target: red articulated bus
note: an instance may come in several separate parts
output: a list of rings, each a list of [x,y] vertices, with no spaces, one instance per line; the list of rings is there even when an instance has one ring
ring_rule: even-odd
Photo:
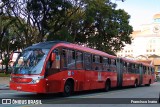
[[[55,93],[62,92],[64,96],[68,96],[72,93],[76,91],[90,90],[97,89],[105,89],[107,91],[113,87],[132,86],[136,86],[144,84],[150,85],[154,81],[152,75],[154,72],[153,67],[151,66],[134,61],[122,58],[118,58],[115,56],[110,55],[104,52],[103,52],[74,44],[66,42],[58,41],[47,41],[49,42],[44,42],[33,45],[23,50],[23,51],[19,56],[13,66],[13,71],[11,75],[10,84],[10,90],[14,90],[39,93]],[[151,71],[153,73],[147,73]]]
[[[142,77],[143,75],[142,80],[142,84],[146,85],[147,86],[151,86],[149,85],[155,81],[155,77],[154,68],[153,66],[146,63],[142,63],[142,74],[143,72]]]

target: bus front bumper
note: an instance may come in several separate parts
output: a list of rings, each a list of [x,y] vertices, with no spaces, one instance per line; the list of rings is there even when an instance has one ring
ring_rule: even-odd
[[[42,83],[32,84],[20,83],[10,82],[10,89],[13,90],[22,91],[27,92],[40,93],[46,93],[46,87],[45,89],[46,86]]]

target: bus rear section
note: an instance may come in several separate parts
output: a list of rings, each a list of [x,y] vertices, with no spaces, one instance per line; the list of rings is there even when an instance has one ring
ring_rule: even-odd
[[[145,85],[150,86],[150,84],[154,83],[155,76],[154,71],[154,67],[151,65],[144,63],[138,62],[134,60],[131,60],[123,58],[118,58],[117,61],[118,62],[117,65],[118,76],[117,77],[117,86],[119,87],[128,86],[132,86],[136,87],[138,86]]]
[[[122,58],[118,58],[120,59],[117,59],[118,64],[117,67],[118,74],[117,79],[118,77],[117,81],[118,79],[117,83],[118,87],[128,86],[132,86],[137,87],[140,83],[140,68],[139,70],[140,63],[136,62],[137,61]]]
[[[142,84],[148,86],[150,86],[150,84],[154,83],[155,79],[154,68],[153,66],[145,63],[142,63],[142,82],[143,80]]]

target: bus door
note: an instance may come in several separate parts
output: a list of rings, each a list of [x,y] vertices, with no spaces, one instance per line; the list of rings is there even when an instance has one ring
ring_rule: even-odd
[[[148,73],[147,68],[146,66],[143,66],[143,84],[147,84],[148,80],[147,73]]]
[[[46,72],[45,77],[46,75],[47,83],[47,91],[50,92],[58,92],[60,90],[61,86],[61,82],[60,77],[56,77],[55,79],[55,75],[52,75],[58,73],[60,70],[60,56],[59,51],[58,49],[54,49],[50,55],[50,57],[48,61],[47,60]]]
[[[91,85],[91,89],[103,88],[104,86],[104,84],[102,76],[103,72],[102,74],[102,65],[103,57],[102,57],[98,55],[93,55],[92,60],[92,70],[93,70],[90,75],[91,81],[92,82]]]
[[[156,78],[156,73],[155,75],[154,69],[155,68],[151,67],[151,72],[152,78],[152,82],[154,82]]]
[[[110,62],[110,72],[109,73],[111,81],[111,87],[116,87],[117,85],[117,65],[116,67],[117,63],[116,59],[112,59],[111,57]]]
[[[127,84],[126,82],[127,86],[135,84],[136,72],[135,68],[135,64],[133,63],[127,63],[128,71],[127,75],[128,73],[127,80]]]
[[[139,79],[140,77],[139,81],[139,85],[141,85],[143,82],[143,66],[141,65],[139,65],[139,68],[138,68],[140,76]]]
[[[118,87],[122,87],[123,77],[123,63],[121,59],[117,59],[117,66],[116,64],[117,68],[117,85]]]
[[[148,85],[151,78],[151,84],[152,82],[152,74],[151,67],[147,67],[147,81],[146,81]]]
[[[85,70],[82,68],[84,68],[83,61],[83,53],[79,51],[76,51],[76,72],[74,73],[76,73],[74,77],[76,78],[74,79],[78,80],[76,83],[76,87],[75,87],[77,91],[85,90],[84,89],[85,87],[84,86],[85,80],[84,82],[85,74]]]
[[[128,66],[129,63],[125,62],[123,62],[123,69],[122,67],[123,74],[121,75],[123,75],[122,79],[123,77],[122,81],[123,79],[122,86],[128,86],[130,83],[130,78],[129,74],[130,76]]]
[[[91,89],[91,83],[94,71],[93,73],[92,71],[91,67],[92,69],[91,64],[92,66],[91,61],[91,54],[88,53],[84,53],[84,63],[85,73],[84,86],[84,90],[88,90]]]

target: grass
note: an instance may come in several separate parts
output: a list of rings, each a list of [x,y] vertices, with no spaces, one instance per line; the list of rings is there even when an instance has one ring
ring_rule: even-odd
[[[10,74],[6,74],[3,72],[1,72],[0,75],[0,77],[10,77]]]

